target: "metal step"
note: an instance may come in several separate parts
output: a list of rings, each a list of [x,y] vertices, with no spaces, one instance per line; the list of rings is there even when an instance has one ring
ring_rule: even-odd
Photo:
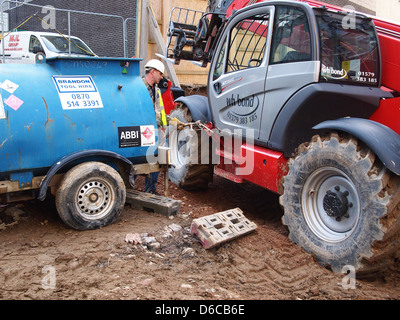
[[[136,190],[128,189],[126,196],[126,203],[129,203],[133,209],[159,213],[168,217],[171,215],[177,214],[181,206],[181,201],[162,196],[141,192]]]
[[[243,211],[239,208],[236,208],[199,218],[192,221],[191,229],[191,233],[195,235],[200,241],[205,249],[209,249],[228,241],[230,241],[253,231],[257,228],[256,224],[250,221],[243,215]]]

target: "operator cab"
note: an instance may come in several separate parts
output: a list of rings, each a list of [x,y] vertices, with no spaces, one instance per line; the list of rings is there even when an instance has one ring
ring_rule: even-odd
[[[380,87],[380,57],[378,40],[375,28],[371,19],[355,14],[332,12],[324,8],[313,8],[303,3],[284,4],[271,1],[249,6],[233,14],[224,27],[215,49],[211,63],[208,84],[208,95],[215,128],[222,130],[254,130],[255,144],[268,145],[277,117],[290,99],[302,89],[312,84],[325,83],[358,85],[372,87]],[[351,23],[346,25],[346,19],[350,19]]]

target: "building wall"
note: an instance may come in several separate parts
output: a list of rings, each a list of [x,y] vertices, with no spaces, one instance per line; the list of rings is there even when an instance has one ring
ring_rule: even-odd
[[[352,6],[357,11],[373,15],[377,14],[376,13],[376,0],[356,0],[352,1],[346,0],[320,0],[326,3],[342,7],[348,6]]]
[[[400,23],[400,1],[398,0],[383,0],[385,1],[380,0],[382,1],[377,1],[377,16],[380,17],[386,18],[394,21],[398,23]]]

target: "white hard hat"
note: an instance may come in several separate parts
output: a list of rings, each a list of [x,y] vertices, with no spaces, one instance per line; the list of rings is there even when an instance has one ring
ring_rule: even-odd
[[[146,65],[145,66],[146,69],[150,69],[153,68],[159,71],[163,74],[164,74],[165,69],[164,64],[160,61],[156,59],[151,59],[153,60],[148,61]]]

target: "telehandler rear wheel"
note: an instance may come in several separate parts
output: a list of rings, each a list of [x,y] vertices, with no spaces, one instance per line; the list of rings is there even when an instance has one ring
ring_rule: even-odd
[[[343,137],[333,134],[325,138],[318,136],[314,137],[311,143],[300,145],[298,153],[289,163],[289,172],[284,181],[284,193],[280,198],[280,202],[284,209],[283,223],[288,226],[290,239],[304,248],[307,252],[312,253],[322,265],[329,266],[336,272],[342,272],[343,268],[350,266],[357,272],[357,276],[361,277],[382,269],[391,263],[399,247],[400,211],[400,178],[386,169],[369,149],[352,137]]]
[[[74,167],[66,173],[56,193],[56,205],[60,218],[69,226],[78,230],[86,230],[99,228],[107,225],[115,221],[121,212],[124,206],[126,198],[126,191],[124,182],[119,173],[109,166],[100,162],[85,162]]]

